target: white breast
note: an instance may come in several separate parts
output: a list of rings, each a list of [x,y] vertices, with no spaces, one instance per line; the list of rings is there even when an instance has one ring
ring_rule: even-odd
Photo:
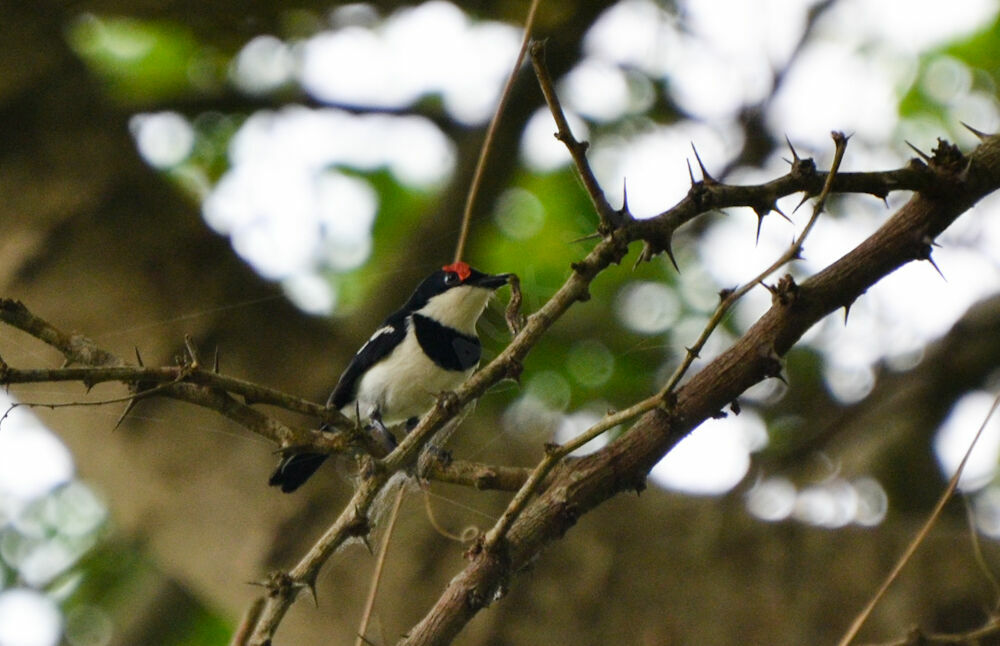
[[[437,395],[445,391],[452,391],[462,385],[475,370],[475,366],[465,371],[445,370],[433,363],[421,350],[412,326],[407,324],[407,333],[402,343],[384,360],[369,369],[359,382],[357,401],[362,416],[368,417],[376,410],[380,411],[383,422],[388,425],[400,423],[412,417],[418,417],[431,408]],[[354,418],[354,402],[341,411],[350,418]]]
[[[468,334],[475,334],[476,325],[493,293],[492,289],[467,285],[463,285],[449,290],[441,294],[435,296],[423,307],[418,312],[442,324]]]

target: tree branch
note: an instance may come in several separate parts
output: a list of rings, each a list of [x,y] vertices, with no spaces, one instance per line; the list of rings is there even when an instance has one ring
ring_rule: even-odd
[[[18,301],[0,298],[0,320],[32,335],[62,352],[70,362],[99,364],[49,369],[20,369],[9,366],[0,357],[0,385],[78,381],[88,389],[100,383],[119,382],[129,386],[133,393],[131,400],[152,395],[168,397],[210,409],[283,447],[341,453],[362,449],[376,456],[385,455],[381,446],[365,444],[359,448],[353,429],[354,425],[339,412],[316,403],[271,388],[190,365],[157,367],[131,366],[82,335],[69,335],[39,317]],[[456,460],[446,464],[431,460],[422,475],[428,479],[480,489],[517,490],[527,477],[527,469]],[[266,404],[318,418],[328,424],[335,424],[349,432],[326,432],[315,429],[293,428],[253,408],[250,404]],[[50,405],[22,401],[22,405]]]

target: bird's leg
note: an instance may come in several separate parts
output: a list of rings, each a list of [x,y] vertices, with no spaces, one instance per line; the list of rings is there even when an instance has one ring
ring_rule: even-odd
[[[397,445],[397,441],[395,437],[388,429],[383,422],[379,411],[375,409],[370,416],[372,435],[385,449],[387,453],[395,449]]]

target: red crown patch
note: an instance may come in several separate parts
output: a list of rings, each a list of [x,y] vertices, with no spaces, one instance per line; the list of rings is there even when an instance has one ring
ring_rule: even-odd
[[[471,275],[471,268],[466,262],[459,261],[441,268],[447,272],[456,273],[463,282]]]

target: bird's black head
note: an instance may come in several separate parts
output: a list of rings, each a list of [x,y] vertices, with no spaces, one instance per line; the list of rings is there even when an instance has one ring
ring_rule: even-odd
[[[406,313],[421,311],[461,329],[475,324],[492,292],[508,282],[510,274],[486,274],[471,267],[463,262],[455,262],[436,271],[422,281],[403,308]]]
[[[493,275],[484,273],[463,262],[456,262],[432,273],[419,284],[407,303],[405,309],[412,311],[419,310],[433,298],[450,290],[464,286],[475,287],[491,291],[496,289],[507,283],[510,274],[501,274]]]

